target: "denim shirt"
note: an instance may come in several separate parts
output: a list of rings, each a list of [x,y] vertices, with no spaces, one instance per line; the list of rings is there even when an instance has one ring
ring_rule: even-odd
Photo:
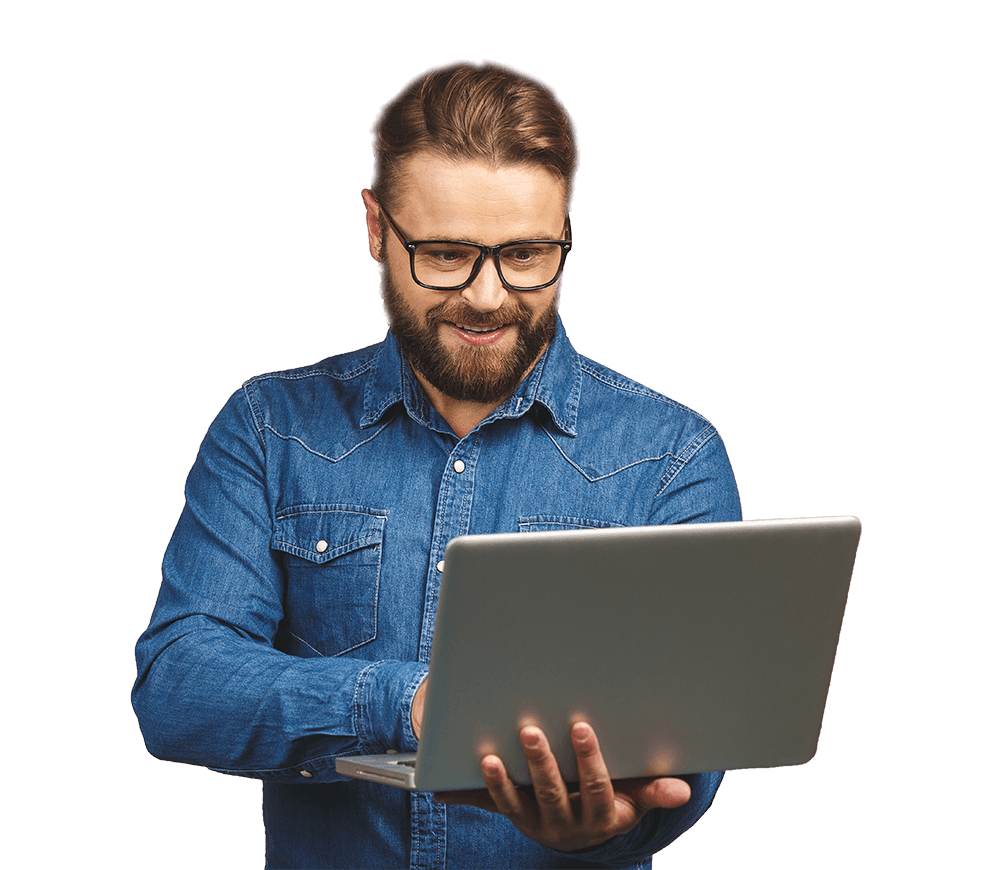
[[[740,519],[739,497],[725,449],[715,429],[700,415],[575,353],[559,323],[555,339],[514,394],[460,440],[430,404],[390,333],[383,343],[307,367],[253,378],[232,397],[209,429],[187,482],[185,506],[164,558],[162,583],[149,628],[139,640],[133,702],[148,749],[154,756],[263,780],[267,867],[651,867],[650,856],[692,825],[710,805],[722,774],[690,775],[693,797],[683,808],[648,812],[635,829],[594,849],[569,855],[549,850],[521,835],[505,818],[469,807],[444,807],[427,796],[337,775],[336,756],[417,749],[410,718],[412,698],[427,673],[444,548],[455,535]]]

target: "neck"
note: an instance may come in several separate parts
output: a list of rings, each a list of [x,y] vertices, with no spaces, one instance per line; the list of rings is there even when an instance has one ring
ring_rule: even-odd
[[[495,402],[483,403],[457,399],[444,393],[432,385],[411,362],[410,369],[424,390],[432,405],[444,419],[452,430],[459,438],[463,438],[494,410],[506,401],[509,395]],[[519,380],[518,385],[530,374],[549,345],[546,343]]]
[[[411,365],[411,369],[427,395],[430,402],[459,438],[463,438],[507,398],[495,403],[481,403],[456,399],[443,393],[428,382],[426,378]]]

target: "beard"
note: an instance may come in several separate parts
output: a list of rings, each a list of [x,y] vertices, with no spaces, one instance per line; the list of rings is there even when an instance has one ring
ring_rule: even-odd
[[[477,311],[456,293],[446,295],[442,303],[426,312],[422,318],[412,310],[393,281],[387,263],[382,263],[382,296],[391,331],[412,368],[443,394],[457,400],[485,404],[498,405],[511,395],[555,334],[557,319],[557,297],[533,319],[530,310],[512,294],[499,309],[489,312]],[[444,322],[482,327],[517,326],[516,345],[508,350],[492,347],[466,347],[452,350],[445,346],[439,335],[439,325]]]

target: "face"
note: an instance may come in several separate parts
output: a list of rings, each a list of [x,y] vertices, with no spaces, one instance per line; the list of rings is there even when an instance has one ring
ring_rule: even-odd
[[[492,258],[487,258],[473,284],[461,291],[435,291],[420,287],[412,279],[407,251],[391,231],[380,239],[377,204],[366,192],[371,250],[383,262],[383,296],[392,331],[418,377],[433,389],[455,400],[495,405],[503,401],[531,369],[555,333],[557,285],[538,291],[508,291],[501,283]],[[456,162],[432,155],[418,155],[410,159],[392,216],[407,238],[462,240],[488,245],[529,238],[562,238],[565,219],[565,186],[555,175],[540,167],[506,166],[495,169],[475,161]]]

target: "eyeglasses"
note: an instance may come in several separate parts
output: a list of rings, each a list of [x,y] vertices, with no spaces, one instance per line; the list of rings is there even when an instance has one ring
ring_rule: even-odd
[[[537,291],[552,285],[559,278],[572,243],[570,220],[567,215],[564,230],[565,240],[517,240],[494,246],[487,246],[465,241],[435,240],[408,240],[384,208],[381,211],[392,230],[409,253],[412,277],[417,284],[428,289],[444,291],[463,290],[475,280],[487,256],[493,257],[499,278],[507,289],[521,291]]]

